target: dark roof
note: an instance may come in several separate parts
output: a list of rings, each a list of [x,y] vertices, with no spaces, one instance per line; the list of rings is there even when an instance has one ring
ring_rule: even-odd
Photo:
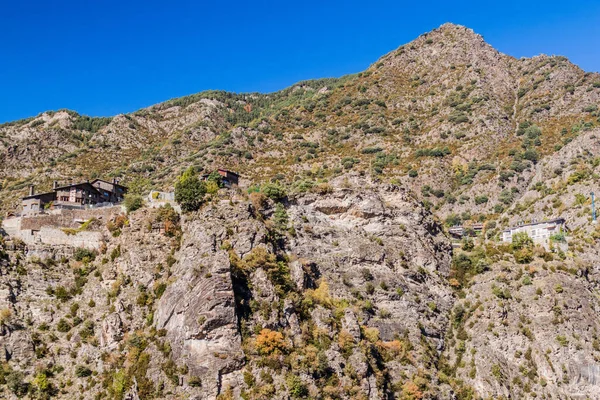
[[[219,168],[218,171],[221,171],[235,175],[239,177],[240,175],[237,173],[230,170],[225,169],[221,168]]]
[[[54,195],[56,193],[54,192],[46,192],[44,193],[38,193],[36,194],[23,197],[22,200],[24,200],[41,197],[50,195]]]
[[[116,186],[123,187],[121,188],[127,189],[127,187],[118,183],[113,183],[115,182],[108,181],[101,179],[95,179],[90,183],[93,184],[99,181],[110,184]]]
[[[510,227],[504,230],[503,232],[509,231],[523,227],[550,223],[563,223],[567,220],[561,217],[553,219],[544,221],[535,222],[516,226]]]
[[[68,189],[72,187],[85,186],[87,185],[94,190],[99,193],[100,193],[97,189],[97,188],[92,185],[89,181],[85,181],[87,182],[83,182],[66,185],[57,187],[53,189],[55,191],[63,189]]]

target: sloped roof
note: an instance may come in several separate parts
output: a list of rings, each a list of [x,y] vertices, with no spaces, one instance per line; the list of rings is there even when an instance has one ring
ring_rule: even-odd
[[[38,193],[33,195],[29,195],[22,198],[22,200],[24,200],[41,197],[50,195],[54,195],[55,193],[53,190],[52,192]]]
[[[86,182],[75,183],[57,187],[52,190],[56,191],[64,189],[69,189],[73,187],[83,186],[87,186],[100,194],[96,187],[93,186],[90,182],[86,181]]]
[[[95,179],[91,182],[92,186],[95,182],[103,182],[112,185],[121,187],[125,189],[127,189],[127,187],[118,183],[111,182],[103,179]]]
[[[528,226],[532,226],[551,223],[564,223],[567,221],[563,218],[561,217],[549,220],[530,223],[511,227],[504,229],[503,233],[504,232],[505,232],[524,227]]]

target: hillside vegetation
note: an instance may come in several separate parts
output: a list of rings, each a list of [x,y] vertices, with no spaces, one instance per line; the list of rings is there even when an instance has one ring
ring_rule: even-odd
[[[139,196],[152,189],[173,191],[181,174],[188,179],[224,167],[241,173],[241,186],[232,190],[202,187],[203,202],[187,198],[182,217],[170,209],[149,209],[139,200],[129,213],[89,225],[105,235],[107,245],[98,252],[52,247],[29,248],[6,237],[0,244],[0,346],[6,350],[0,369],[0,396],[40,398],[189,399],[274,398],[367,399],[598,398],[600,372],[599,227],[591,221],[591,198],[600,177],[600,75],[583,71],[563,57],[546,55],[517,59],[498,52],[468,28],[447,23],[380,58],[364,72],[339,78],[306,81],[271,94],[207,91],[110,118],[90,118],[66,109],[0,125],[0,211],[15,212],[31,183],[44,192],[54,182],[116,177]],[[525,238],[507,244],[499,241],[502,230],[519,223],[564,216],[570,231],[554,236],[546,249]],[[451,245],[448,226],[484,224],[480,236]]]

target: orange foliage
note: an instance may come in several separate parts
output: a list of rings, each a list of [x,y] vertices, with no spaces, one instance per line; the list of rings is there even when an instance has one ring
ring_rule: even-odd
[[[419,400],[423,398],[423,394],[420,389],[414,382],[410,381],[407,381],[402,387],[402,391],[403,397],[401,398],[408,400]]]
[[[266,328],[262,329],[256,339],[256,347],[261,354],[269,355],[275,353],[284,353],[287,349],[287,345],[282,334],[280,332],[274,331]]]

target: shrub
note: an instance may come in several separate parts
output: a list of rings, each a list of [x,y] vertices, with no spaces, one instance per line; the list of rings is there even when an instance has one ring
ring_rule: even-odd
[[[268,355],[276,353],[283,353],[287,351],[287,345],[285,341],[282,333],[265,328],[266,329],[262,329],[256,339],[256,348],[261,354]]]
[[[362,154],[372,154],[377,153],[383,151],[383,149],[379,147],[368,147],[361,150]]]
[[[428,156],[431,157],[443,157],[447,155],[450,155],[451,153],[450,149],[446,146],[442,148],[420,149],[418,149],[415,154],[418,157]]]
[[[158,210],[156,217],[156,221],[164,224],[165,231],[165,235],[172,237],[176,235],[180,230],[180,216],[173,208],[169,203],[165,205],[160,207]]]
[[[514,256],[516,261],[521,264],[527,264],[533,261],[533,251],[529,248],[523,248],[514,252]]]
[[[489,199],[488,198],[486,195],[482,195],[480,196],[476,196],[475,199],[475,204],[479,205],[487,203]]]
[[[78,365],[75,370],[75,374],[76,376],[81,378],[90,376],[92,375],[92,371],[88,368],[84,366],[80,365]]]
[[[263,185],[261,189],[261,191],[264,195],[273,200],[278,201],[283,200],[286,196],[287,195],[285,191],[280,185],[273,183],[268,183],[264,185]]]
[[[54,289],[54,294],[56,298],[64,302],[65,302],[71,299],[71,295],[67,289],[63,286],[58,286],[58,287]]]
[[[374,278],[373,274],[371,273],[370,269],[366,268],[362,268],[361,270],[361,274],[364,280],[367,281],[372,281]]]
[[[263,209],[267,206],[268,202],[267,203],[267,198],[263,193],[253,192],[249,194],[249,197],[251,202],[254,208],[254,209],[259,211]]]
[[[57,324],[56,329],[60,332],[64,333],[68,332],[71,328],[71,325],[65,320],[61,318]]]
[[[127,194],[124,201],[124,205],[128,213],[135,211],[143,207],[144,203],[143,199],[140,195],[132,194]]]
[[[191,376],[188,381],[188,385],[191,387],[202,387],[202,382],[201,378],[195,376]]]
[[[523,154],[523,158],[527,160],[534,162],[532,163],[537,163],[537,162],[539,158],[539,154],[536,150],[532,149],[527,149]]]
[[[29,384],[25,381],[23,373],[16,371],[11,371],[6,377],[6,385],[14,394],[20,398],[24,396],[28,392]]]
[[[293,374],[289,374],[286,379],[286,385],[287,383],[289,393],[292,398],[302,398],[308,396],[309,392],[307,387],[297,375]]]
[[[472,239],[467,237],[465,237],[462,241],[462,247],[461,245],[462,250],[466,251],[470,251],[474,249],[475,245]]]
[[[73,254],[73,258],[77,261],[92,261],[95,259],[96,255],[95,251],[90,250],[85,248],[77,248]]]
[[[450,227],[460,225],[462,221],[460,216],[456,214],[451,214],[447,216],[445,220],[445,224]]]
[[[524,248],[532,248],[534,243],[532,239],[530,238],[526,232],[519,232],[514,234],[513,233],[511,247],[514,251],[523,249]]]
[[[0,326],[1,326],[7,323],[10,319],[12,315],[10,308],[2,308],[4,309],[0,309]]]
[[[569,342],[568,342],[567,338],[563,335],[557,335],[556,337],[556,341],[563,347],[567,347]]]
[[[197,175],[193,167],[189,167],[178,179],[175,186],[175,200],[181,207],[184,212],[189,212],[198,210],[203,203],[206,192],[206,186],[205,182],[201,181]]]

